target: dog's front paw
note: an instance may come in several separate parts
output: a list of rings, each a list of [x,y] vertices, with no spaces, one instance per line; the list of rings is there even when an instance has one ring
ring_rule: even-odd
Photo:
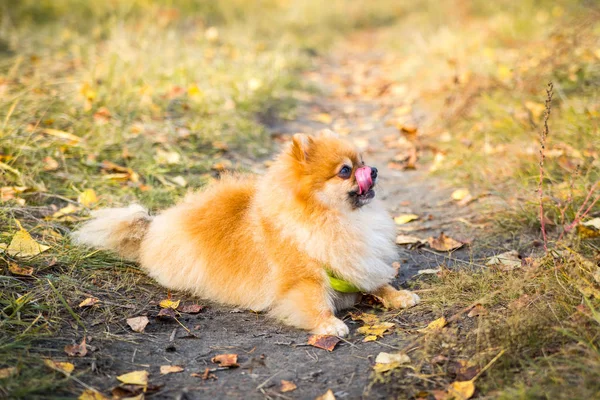
[[[408,308],[414,306],[420,302],[420,297],[416,294],[412,292],[405,290],[400,290],[386,296],[383,300],[385,307],[393,309]]]
[[[344,322],[339,319],[334,317],[330,317],[317,325],[312,331],[313,334],[331,335],[343,337],[347,336],[349,333],[349,328]]]

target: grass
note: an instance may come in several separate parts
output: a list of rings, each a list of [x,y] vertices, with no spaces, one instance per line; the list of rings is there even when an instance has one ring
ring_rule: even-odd
[[[451,382],[469,380],[497,355],[502,354],[476,382],[478,394],[495,398],[594,398],[600,391],[596,375],[600,366],[599,315],[600,283],[597,233],[587,237],[575,229],[580,222],[600,215],[598,183],[600,179],[598,115],[600,71],[598,8],[586,2],[482,2],[452,2],[446,6],[423,8],[407,15],[403,23],[383,30],[380,41],[403,61],[395,76],[399,82],[413,81],[408,96],[414,107],[429,116],[419,129],[426,147],[432,148],[436,163],[435,174],[478,193],[487,192],[500,201],[478,207],[496,225],[489,235],[499,237],[527,235],[534,240],[519,241],[518,249],[524,257],[523,267],[508,272],[488,267],[457,271],[444,270],[437,277],[415,284],[428,293],[417,318],[455,317],[443,331],[416,335],[408,348],[416,365],[385,376],[375,375],[375,382],[383,382],[392,393],[419,397],[447,387]],[[544,149],[542,213],[548,238],[548,252],[542,249],[539,185],[540,181],[540,135],[544,131],[546,90],[549,81],[555,86],[548,119],[549,132]],[[470,318],[465,314],[479,303],[486,314]],[[400,47],[388,38],[403,37]],[[476,240],[486,242],[487,236]]]
[[[185,0],[163,1],[138,0],[95,2],[76,0],[18,1],[0,1],[0,189],[0,242],[8,244],[18,228],[15,218],[40,242],[52,248],[30,259],[16,259],[3,253],[0,258],[0,368],[17,366],[19,373],[9,379],[0,379],[0,397],[25,398],[45,397],[50,392],[66,397],[81,391],[59,372],[51,372],[43,365],[42,354],[67,361],[61,349],[45,349],[42,341],[68,329],[75,341],[99,323],[120,326],[124,318],[143,311],[156,293],[162,293],[137,267],[100,252],[86,252],[71,246],[67,235],[74,225],[85,218],[87,209],[138,201],[152,209],[163,208],[182,196],[188,189],[204,186],[225,170],[250,169],[272,152],[269,125],[293,117],[296,101],[311,89],[300,80],[300,73],[312,65],[314,56],[327,49],[341,34],[365,27],[389,24],[401,13],[387,2],[367,6],[367,2],[330,1],[325,7],[313,2],[292,3],[276,0],[266,0],[256,3],[234,0],[214,2]],[[8,271],[11,264],[34,269],[32,276],[18,276]],[[77,307],[87,297],[98,297],[103,305],[89,309]],[[92,192],[98,197],[81,200]],[[58,217],[57,210],[69,211]]]
[[[295,105],[308,89],[299,76],[345,35],[360,29],[377,29],[382,48],[403,62],[390,76],[410,88],[406,98],[429,116],[418,132],[442,162],[435,173],[479,193],[490,192],[507,204],[500,214],[494,207],[495,235],[539,234],[539,203],[536,191],[539,178],[539,135],[542,128],[546,83],[552,80],[555,89],[546,154],[543,203],[550,241],[548,254],[530,246],[518,249],[530,256],[524,266],[508,272],[490,268],[448,271],[415,284],[429,293],[415,317],[417,325],[442,316],[456,316],[442,332],[415,335],[411,357],[415,365],[379,377],[391,393],[411,395],[445,388],[452,380],[464,380],[503,353],[476,381],[479,395],[502,398],[587,398],[598,395],[600,296],[598,278],[598,239],[580,237],[575,229],[561,237],[565,227],[583,217],[578,211],[600,177],[599,155],[600,12],[588,3],[568,1],[434,2],[425,0],[413,3],[352,1],[302,2],[263,0],[256,4],[242,1],[142,0],[91,2],[72,0],[22,0],[18,5],[0,0],[0,242],[8,244],[17,230],[16,219],[50,250],[26,261],[0,254],[0,367],[17,366],[20,374],[0,381],[0,397],[35,398],[51,391],[65,398],[75,393],[72,381],[45,368],[39,354],[63,357],[62,349],[41,349],[43,337],[54,337],[66,326],[79,338],[96,324],[121,324],[124,318],[140,312],[161,292],[135,266],[101,252],[86,252],[71,246],[66,234],[93,208],[139,201],[154,210],[171,204],[190,188],[202,187],[227,169],[251,169],[273,149],[268,125],[294,117]],[[8,272],[10,262],[35,269],[32,276],[20,277]],[[106,303],[94,309],[77,308],[82,299],[94,296]],[[461,312],[479,302],[487,314],[471,318]],[[79,197],[92,189],[99,201],[85,202]],[[54,213],[70,204],[76,208],[62,217]],[[586,212],[585,218],[599,215],[599,203]],[[431,362],[439,354],[448,357],[442,363]]]

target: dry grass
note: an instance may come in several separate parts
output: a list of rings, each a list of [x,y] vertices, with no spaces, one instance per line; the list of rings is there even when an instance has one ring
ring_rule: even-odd
[[[187,190],[209,183],[224,169],[250,169],[272,149],[267,125],[292,116],[297,99],[307,89],[299,79],[299,73],[311,65],[313,56],[324,49],[342,33],[362,27],[386,24],[398,16],[385,3],[369,6],[360,1],[350,6],[339,0],[317,8],[315,2],[292,3],[275,0],[261,1],[259,5],[243,1],[155,1],[143,0],[90,2],[78,0],[0,1],[0,189],[0,242],[9,243],[17,229],[15,218],[39,241],[52,249],[26,261],[0,254],[0,368],[16,366],[20,374],[0,382],[0,397],[31,398],[47,394],[68,395],[71,381],[56,373],[48,373],[39,356],[44,337],[53,337],[66,326],[81,336],[98,323],[120,326],[125,318],[146,308],[152,293],[163,293],[161,289],[146,290],[151,283],[135,266],[100,252],[86,252],[71,246],[67,236],[72,227],[87,216],[87,209],[76,201],[81,193],[90,188],[100,197],[93,208],[139,201],[154,210],[170,204]],[[20,277],[8,272],[8,264],[14,262],[35,269],[32,277]],[[76,306],[90,295],[103,300],[102,306],[89,310]],[[56,210],[72,204],[78,209],[64,217],[53,217]]]
[[[488,269],[449,271],[417,285],[429,291],[412,324],[421,326],[442,315],[448,317],[479,301],[488,313],[472,319],[461,313],[439,334],[416,335],[411,354],[417,365],[383,378],[391,394],[414,396],[421,390],[443,389],[449,381],[465,379],[504,350],[502,356],[477,380],[478,394],[504,398],[593,398],[598,396],[600,293],[597,239],[580,239],[574,231],[557,241],[563,228],[575,220],[582,203],[600,177],[598,117],[600,66],[598,11],[587,3],[567,1],[437,2],[318,2],[260,1],[261,8],[244,1],[125,1],[25,0],[18,3],[0,0],[0,188],[20,188],[4,196],[0,209],[0,242],[8,243],[16,230],[15,217],[50,251],[25,262],[0,256],[0,366],[18,366],[20,375],[0,382],[0,396],[31,398],[52,390],[61,395],[70,381],[58,374],[48,374],[38,356],[40,340],[68,324],[80,334],[90,328],[85,321],[116,322],[145,308],[150,300],[149,280],[133,266],[103,253],[86,253],[71,246],[66,236],[73,225],[87,215],[84,207],[64,218],[52,218],[54,211],[75,201],[84,189],[94,189],[101,199],[93,207],[126,203],[136,199],[155,209],[171,203],[190,187],[198,187],[210,181],[228,161],[236,168],[247,168],[270,151],[271,143],[265,123],[293,117],[294,103],[304,89],[298,73],[312,64],[312,55],[325,49],[342,34],[360,28],[388,26],[382,34],[389,53],[403,61],[394,76],[409,87],[415,107],[426,111],[429,122],[420,129],[444,157],[442,175],[479,191],[490,191],[508,205],[505,213],[496,216],[501,233],[539,232],[537,188],[538,141],[545,84],[552,80],[557,94],[549,124],[543,198],[551,251],[510,272]],[[8,263],[15,261],[36,269],[33,277],[19,278],[7,272]],[[77,309],[78,302],[91,295],[112,303],[89,311]],[[436,365],[432,358],[443,353],[449,359]],[[125,172],[106,167],[105,160],[118,164]],[[61,138],[50,128],[79,138]],[[597,204],[587,215],[600,213]]]
[[[598,184],[600,177],[599,91],[600,29],[597,8],[586,2],[513,2],[452,2],[443,7],[417,10],[407,16],[403,23],[388,29],[384,37],[405,37],[400,47],[389,46],[404,62],[397,72],[399,82],[413,81],[409,95],[414,107],[429,115],[420,130],[441,160],[436,173],[478,193],[488,191],[496,200],[491,208],[479,207],[497,224],[491,234],[496,237],[529,235],[533,240],[511,240],[525,258],[523,267],[507,272],[489,268],[456,271],[444,270],[438,277],[416,284],[424,293],[425,301],[416,316],[402,314],[408,321],[425,323],[441,316],[455,319],[440,333],[415,335],[408,349],[416,365],[389,376],[377,376],[395,395],[425,397],[455,381],[469,380],[499,353],[500,357],[476,382],[478,394],[495,398],[595,398],[600,391],[596,375],[600,364],[599,344],[600,263],[598,238],[581,237],[574,228],[580,221],[600,215]],[[554,84],[542,176],[540,172],[540,134],[543,130],[547,82]],[[487,314],[470,318],[465,314],[475,304],[481,304]],[[543,251],[542,224],[548,233],[548,252]],[[538,184],[541,175],[543,192],[541,221]],[[448,358],[438,363],[432,360],[439,354]],[[487,241],[487,236],[475,240]]]

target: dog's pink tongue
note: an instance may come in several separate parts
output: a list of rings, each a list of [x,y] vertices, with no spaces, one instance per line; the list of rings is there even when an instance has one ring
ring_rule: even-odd
[[[371,176],[371,167],[365,166],[357,169],[355,173],[356,180],[358,184],[359,188],[358,194],[360,195],[369,191],[373,184]]]

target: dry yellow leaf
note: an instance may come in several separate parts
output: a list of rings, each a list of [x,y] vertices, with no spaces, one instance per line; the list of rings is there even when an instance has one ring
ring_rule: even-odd
[[[398,362],[393,362],[395,363],[377,363],[373,366],[373,370],[378,373],[383,373],[397,368],[401,366],[402,364]]]
[[[17,374],[18,371],[16,367],[7,367],[9,368],[4,368],[0,369],[0,379],[4,379],[12,376]]]
[[[331,389],[329,389],[326,393],[322,395],[314,399],[316,400],[336,400],[336,398]]]
[[[170,308],[174,310],[178,308],[181,300],[173,301],[169,299],[165,299],[161,301],[160,300],[159,306],[162,308]]]
[[[461,189],[454,190],[452,194],[451,193],[451,198],[456,201],[458,201],[462,200],[468,196],[470,195],[470,193],[468,189],[463,189],[465,188]]]
[[[292,391],[296,389],[297,387],[298,386],[294,383],[290,381],[285,380],[281,380],[281,382],[280,391],[283,393]]]
[[[457,400],[465,400],[470,399],[473,395],[475,391],[475,386],[474,381],[471,380],[467,381],[456,381],[450,384],[448,388],[448,392],[450,395],[454,395]]]
[[[79,194],[77,201],[85,207],[89,207],[94,204],[98,202],[98,198],[95,191],[92,189],[85,189],[84,191]]]
[[[193,97],[199,97],[203,95],[203,93],[199,88],[197,85],[193,84],[187,90],[187,92],[188,96]]]
[[[525,103],[525,108],[530,112],[532,116],[534,121],[536,122],[540,121],[541,117],[543,114],[545,110],[545,105],[542,103],[528,101],[526,102]]]
[[[117,379],[125,384],[138,385],[146,386],[148,382],[149,373],[144,370],[138,370],[118,376],[117,375]]]
[[[160,366],[160,372],[163,376],[164,375],[172,373],[178,373],[184,371],[184,368],[180,367],[182,366],[163,365],[164,366]]]
[[[66,140],[68,141],[70,145],[78,144],[81,140],[81,138],[70,133],[63,131],[55,129],[52,129],[49,128],[42,131],[45,134],[61,139]]]
[[[330,114],[326,113],[320,113],[315,115],[311,118],[312,120],[320,122],[324,124],[329,124],[331,123],[333,119]]]
[[[364,342],[369,342],[376,341],[378,337],[374,335],[367,335],[369,336],[365,336],[365,338],[361,341]]]
[[[50,368],[63,373],[67,376],[71,376],[70,375],[74,369],[74,365],[72,363],[66,362],[60,362],[54,361],[50,359],[44,359],[44,364]]]
[[[363,326],[357,329],[357,332],[363,334],[367,336],[371,336],[373,335],[379,337],[383,337],[385,333],[395,326],[393,323],[387,322],[380,322],[382,323],[367,326]]]
[[[9,245],[0,246],[5,252],[11,256],[24,258],[25,257],[31,257],[39,254],[49,249],[51,247],[40,244],[33,239],[29,233],[22,226],[18,220],[15,220],[18,226],[19,230],[13,237]]]
[[[51,216],[52,219],[58,219],[78,211],[79,210],[76,206],[72,204],[68,204],[68,205],[60,209]]]
[[[15,263],[10,262],[8,266],[9,271],[13,274],[23,276],[31,276],[35,270],[31,267],[21,267]]]
[[[406,224],[406,223],[419,219],[419,216],[415,214],[403,214],[396,217],[394,217],[394,222],[398,225]]]
[[[397,363],[404,364],[408,363],[411,361],[408,355],[404,353],[394,353],[380,352],[377,356],[375,360],[376,363],[383,364]]]
[[[359,313],[360,314],[349,313],[350,316],[353,321],[357,321],[357,320],[361,321],[367,325],[374,325],[379,323],[380,321],[379,317],[377,315],[363,312]]]
[[[445,327],[447,323],[446,319],[443,316],[429,323],[427,327],[418,331],[422,332],[436,332],[440,331]]]
[[[90,389],[86,389],[78,398],[78,400],[107,400],[109,399],[99,392],[95,390]]]
[[[82,301],[79,305],[80,308],[89,307],[90,307],[100,302],[101,301],[97,298],[93,297],[89,297]]]

